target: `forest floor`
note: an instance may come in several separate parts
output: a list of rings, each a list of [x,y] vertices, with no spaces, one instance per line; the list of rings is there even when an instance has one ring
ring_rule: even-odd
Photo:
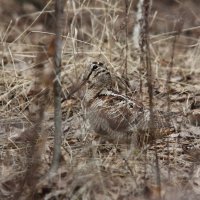
[[[200,199],[200,69],[199,30],[198,26],[199,20],[196,8],[194,3],[184,7],[184,11],[188,13],[180,34],[175,36],[173,33],[177,17],[169,18],[159,15],[159,10],[171,10],[173,16],[176,11],[176,4],[171,5],[155,3],[152,9],[151,18],[150,42],[151,62],[153,73],[153,99],[155,108],[167,112],[168,96],[170,97],[170,110],[175,114],[174,121],[175,131],[171,134],[161,138],[141,149],[136,149],[126,145],[115,145],[108,142],[100,143],[99,139],[91,129],[87,120],[82,102],[84,94],[84,88],[62,103],[62,127],[63,131],[61,160],[58,173],[50,179],[41,178],[48,171],[52,161],[54,135],[54,109],[51,100],[46,111],[41,132],[44,140],[36,146],[40,156],[37,174],[37,184],[32,189],[31,180],[27,181],[28,188],[21,182],[26,175],[29,163],[28,153],[31,145],[24,140],[16,141],[29,127],[33,126],[27,114],[34,97],[29,97],[30,89],[35,79],[34,68],[38,53],[44,51],[44,44],[48,44],[53,34],[51,24],[53,20],[51,3],[47,4],[42,13],[31,3],[25,3],[21,5],[17,2],[9,3],[5,0],[2,5],[4,9],[0,10],[0,16],[2,20],[0,24],[1,39],[0,46],[0,185],[0,199],[30,199],[138,199],[159,199],[159,194],[164,199]],[[122,93],[128,90],[129,97],[138,97],[147,107],[149,102],[146,77],[143,69],[140,65],[140,53],[133,46],[133,37],[134,11],[135,5],[129,7],[127,24],[125,24],[124,6],[117,2],[107,4],[103,1],[96,1],[99,3],[88,3],[67,4],[66,12],[65,33],[63,37],[61,82],[64,95],[78,83],[86,67],[90,61],[101,61],[107,64],[112,73],[113,83],[115,89]],[[173,62],[170,83],[170,91],[166,89],[167,75],[173,58]],[[156,168],[156,155],[157,151],[159,165],[159,169]],[[47,70],[52,63],[50,59],[46,66]],[[161,181],[161,188],[157,185],[159,177]],[[124,27],[128,27],[127,35]],[[125,68],[127,62],[127,75]],[[11,8],[16,8],[12,13]],[[31,189],[34,194],[30,194]]]

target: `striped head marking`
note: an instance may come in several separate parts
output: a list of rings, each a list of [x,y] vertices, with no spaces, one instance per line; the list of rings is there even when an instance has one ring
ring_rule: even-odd
[[[92,62],[88,67],[88,68],[85,73],[84,78],[83,76],[84,81],[86,81],[89,88],[93,87],[97,88],[100,87],[110,87],[111,85],[111,75],[108,69],[105,64],[104,64],[100,62]]]

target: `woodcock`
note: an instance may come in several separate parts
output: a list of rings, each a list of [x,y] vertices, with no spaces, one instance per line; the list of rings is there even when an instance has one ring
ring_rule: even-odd
[[[167,117],[163,113],[156,111],[153,112],[152,117],[150,115],[150,111],[144,107],[142,103],[134,99],[129,98],[128,96],[122,95],[115,91],[112,87],[112,79],[111,74],[108,69],[103,63],[99,62],[92,62],[87,68],[83,77],[83,82],[86,83],[86,90],[84,98],[84,103],[89,121],[92,128],[95,132],[104,138],[115,143],[131,143],[135,145],[140,145],[144,142],[150,141],[155,138],[160,137],[167,134],[171,131],[171,125]],[[150,118],[154,121],[150,132],[150,128],[151,123]]]

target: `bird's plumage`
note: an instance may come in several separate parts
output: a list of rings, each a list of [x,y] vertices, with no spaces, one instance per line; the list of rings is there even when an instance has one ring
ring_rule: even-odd
[[[109,140],[113,142],[122,143],[133,143],[137,145],[142,142],[148,138],[147,134],[152,133],[149,138],[153,138],[160,134],[166,134],[165,131],[170,128],[170,124],[168,123],[168,119],[162,113],[157,111],[153,112],[152,117],[150,117],[150,111],[143,106],[143,104],[135,99],[130,99],[128,96],[122,95],[112,89],[112,80],[111,75],[107,67],[103,63],[97,62],[92,62],[89,66],[85,73],[84,78],[83,78],[86,83],[87,87],[84,99],[84,103],[87,111],[87,116],[90,122],[91,126],[96,133]],[[150,132],[149,126],[153,127]],[[152,119],[155,123],[150,123]]]

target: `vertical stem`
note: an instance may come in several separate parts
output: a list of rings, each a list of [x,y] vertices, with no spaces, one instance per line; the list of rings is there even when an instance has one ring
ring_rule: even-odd
[[[149,20],[148,22],[149,16],[150,4],[150,0],[144,0],[144,6],[143,4],[144,14],[144,46],[146,47],[145,51],[145,55],[144,62],[146,67],[147,77],[148,88],[149,102],[150,112],[149,131],[149,135],[155,137],[154,129],[154,125],[153,106],[153,94],[152,75],[152,71],[149,45]],[[155,156],[156,174],[156,178],[157,184],[159,188],[159,199],[161,199],[161,193],[160,195],[161,187],[160,172],[158,156],[157,149],[155,145]]]
[[[57,170],[59,166],[59,162],[61,153],[61,149],[62,125],[61,101],[61,86],[60,82],[61,64],[61,49],[62,43],[61,36],[62,26],[63,10],[64,6],[62,0],[56,0],[55,3],[55,21],[56,19],[55,28],[56,37],[55,40],[55,51],[54,60],[55,74],[56,76],[54,84],[54,123],[55,127],[54,142],[54,147],[53,158],[51,167],[50,172],[54,174]]]
[[[128,52],[128,40],[127,42],[128,38],[128,0],[125,0],[125,38],[126,36],[125,41],[125,77],[127,80],[127,68],[128,62],[127,64],[128,60],[127,62],[128,58],[128,54],[127,56]],[[127,86],[126,84],[125,91],[126,96],[127,94]]]
[[[172,74],[173,67],[174,63],[174,57],[175,53],[176,45],[177,40],[180,35],[182,28],[183,24],[183,20],[181,16],[180,19],[179,19],[176,21],[174,29],[176,32],[173,39],[172,44],[171,59],[168,70],[166,83],[167,95],[167,112],[170,113],[171,108],[170,91],[170,81]],[[170,181],[170,169],[169,164],[170,166],[169,149],[169,142],[167,139],[168,156],[168,178]]]

